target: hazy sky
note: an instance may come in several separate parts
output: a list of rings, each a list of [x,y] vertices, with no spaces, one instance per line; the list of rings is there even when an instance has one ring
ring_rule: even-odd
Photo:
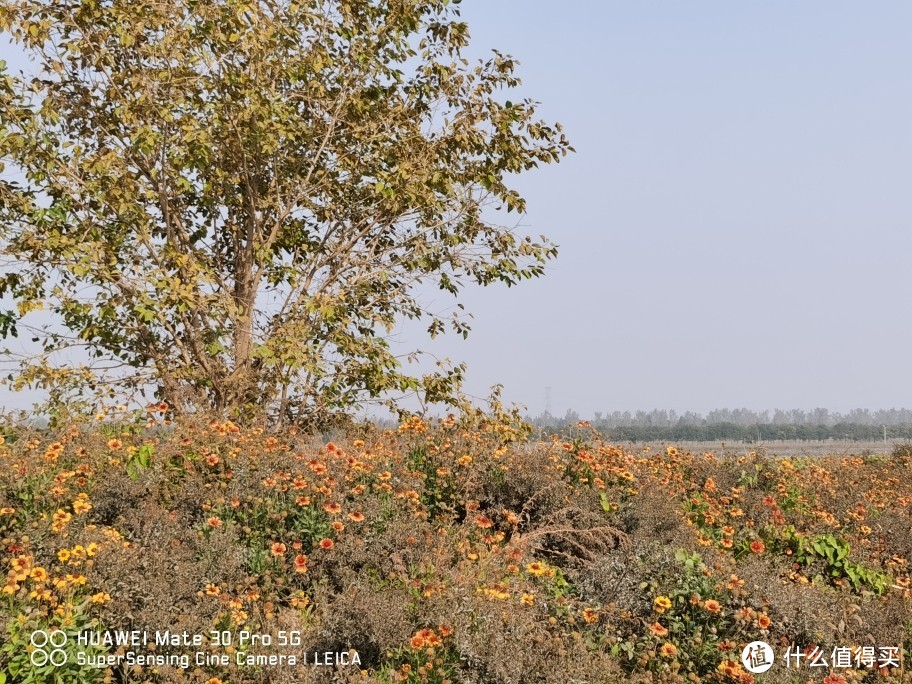
[[[545,278],[511,289],[496,287],[468,292],[463,300],[475,316],[472,336],[434,344],[435,353],[469,362],[469,390],[481,396],[492,383],[504,383],[508,400],[525,403],[533,414],[544,410],[545,386],[552,387],[552,413],[668,408],[703,412],[717,407],[850,409],[912,406],[912,275],[909,268],[912,253],[912,4],[905,0],[870,3],[846,2],[547,2],[536,0],[464,0],[461,6],[473,33],[473,55],[495,47],[520,59],[524,94],[541,101],[543,117],[563,123],[577,153],[559,163],[518,178],[515,186],[529,199],[525,231],[549,235],[561,249]],[[422,346],[417,330],[405,325],[399,333],[405,347]]]
[[[912,2],[570,2],[465,0],[462,4],[477,49],[496,47],[518,57],[526,93],[542,102],[545,117],[562,121],[578,154],[516,180],[528,201],[527,229],[559,242],[560,254],[545,278],[513,289],[491,288],[471,294],[466,301],[475,314],[474,331],[466,343],[454,340],[440,348],[470,364],[470,388],[479,393],[494,382],[504,382],[508,399],[525,403],[534,414],[544,409],[545,387],[552,386],[552,412],[562,415],[571,406],[581,413],[655,407],[702,411],[718,407],[882,408],[912,406],[912,79]]]

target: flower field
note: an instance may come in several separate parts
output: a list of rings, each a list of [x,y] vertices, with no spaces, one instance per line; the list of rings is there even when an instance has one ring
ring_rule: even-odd
[[[405,422],[395,431],[356,427],[327,441],[290,430],[271,432],[219,421],[170,423],[155,406],[142,414],[100,413],[95,422],[43,434],[7,427],[0,463],[0,682],[271,682],[505,682],[772,682],[778,683],[912,682],[912,476],[912,450],[897,448],[891,457],[778,458],[757,454],[732,459],[668,447],[620,448],[581,424],[571,441],[530,442],[523,425],[504,414]],[[776,661],[766,674],[750,674],[742,663],[742,649],[753,640],[768,643]]]

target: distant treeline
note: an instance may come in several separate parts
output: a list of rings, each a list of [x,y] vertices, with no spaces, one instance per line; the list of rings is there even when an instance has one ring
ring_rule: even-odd
[[[594,418],[588,421],[592,427],[608,434],[613,441],[711,441],[732,440],[753,442],[779,440],[837,440],[870,441],[883,439],[885,426],[887,439],[912,439],[912,410],[904,409],[877,410],[857,409],[844,414],[823,409],[755,412],[747,409],[719,409],[704,415],[692,412],[681,414],[666,410],[602,413],[596,412]],[[561,419],[545,413],[535,418],[527,417],[528,421],[543,431],[561,432],[574,426],[582,420],[576,412],[571,410]]]
[[[648,442],[655,441],[744,441],[751,442],[781,440],[827,440],[872,441],[883,439],[884,434],[882,426],[865,425],[854,423],[842,423],[831,426],[823,425],[787,425],[765,424],[747,426],[730,423],[717,423],[708,425],[640,426],[618,426],[611,428],[599,428],[614,441]],[[888,427],[887,439],[912,439],[912,424]],[[546,430],[555,428],[559,431],[570,426],[539,426]]]

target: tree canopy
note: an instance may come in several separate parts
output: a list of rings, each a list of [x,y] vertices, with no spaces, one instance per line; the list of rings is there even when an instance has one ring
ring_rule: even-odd
[[[424,319],[429,334],[469,332],[457,295],[468,284],[514,283],[541,275],[557,248],[544,237],[533,239],[490,220],[491,208],[523,213],[525,200],[509,185],[510,177],[572,151],[560,125],[539,121],[534,100],[505,98],[519,83],[514,58],[496,51],[479,62],[465,58],[470,34],[456,3],[445,0],[175,0],[0,1],[0,30],[33,58],[34,73],[0,71],[0,249],[4,253],[0,292],[16,304],[0,318],[0,334],[28,330],[38,352],[23,359],[13,384],[49,388],[61,400],[105,389],[128,391],[151,386],[177,410],[260,411],[307,420],[400,392],[417,392],[432,402],[452,398],[464,369],[459,365],[413,376],[388,343],[390,330],[402,318]],[[460,316],[440,316],[421,301],[430,286],[453,294]],[[87,363],[60,362],[76,346],[85,349]],[[39,325],[23,321],[30,311],[50,311]]]

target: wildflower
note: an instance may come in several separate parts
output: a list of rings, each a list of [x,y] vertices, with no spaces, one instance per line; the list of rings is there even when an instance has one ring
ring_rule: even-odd
[[[674,657],[677,653],[677,649],[674,645],[669,642],[665,642],[660,649],[660,653],[663,657],[670,658]]]
[[[765,550],[765,544],[760,540],[755,540],[750,543],[750,549],[752,553],[758,554],[762,554]]]
[[[223,684],[222,680],[216,677],[212,677],[204,682],[204,684]]]
[[[668,633],[668,629],[661,625],[658,621],[648,626],[649,631],[653,634],[659,637],[665,637]]]
[[[342,509],[340,504],[333,502],[328,502],[323,505],[324,511],[333,515],[336,515],[340,513]]]
[[[295,499],[296,505],[303,507],[309,506],[311,502],[311,498],[307,496],[300,496]]]
[[[457,459],[457,464],[461,466],[467,466],[473,461],[472,457],[468,455],[465,455]]]
[[[305,608],[310,602],[310,600],[303,592],[299,591],[294,593],[290,600],[291,606],[294,608]]]
[[[535,600],[534,594],[528,593],[522,593],[520,600],[524,605],[532,606],[534,603],[534,598]]]
[[[656,613],[662,614],[672,606],[672,602],[668,597],[664,596],[659,596],[654,599],[654,609]]]
[[[838,674],[831,674],[823,679],[822,684],[847,684],[847,680],[842,676]]]
[[[767,629],[771,626],[772,622],[770,618],[766,615],[762,613],[758,615],[757,620],[758,627],[763,630]]]
[[[36,567],[31,570],[30,575],[31,579],[37,583],[41,583],[46,582],[48,578],[48,574],[46,570],[42,567]]]
[[[271,550],[271,554],[275,557],[279,557],[284,555],[287,549],[286,544],[279,542],[277,542],[272,545]]]
[[[305,554],[298,554],[294,559],[294,571],[297,573],[303,573],[307,572],[308,568],[307,566],[308,558]]]
[[[209,596],[219,596],[221,593],[221,589],[216,585],[212,583],[207,583],[204,590],[204,593]]]
[[[207,523],[211,528],[218,528],[222,527],[223,523],[221,519],[217,516],[213,516],[208,518]]]
[[[356,511],[349,513],[347,517],[354,522],[364,522],[365,518],[364,514],[359,511]]]
[[[91,541],[86,547],[86,554],[89,558],[94,556],[98,553],[100,546],[96,543]]]
[[[107,445],[110,450],[116,451],[122,448],[123,444],[121,440],[115,438],[111,438],[113,439],[108,440]]]
[[[220,461],[219,455],[211,454],[206,457],[205,461],[208,466],[213,467],[217,466]]]
[[[477,515],[474,521],[475,525],[483,529],[489,528],[493,526],[493,520],[485,515]]]
[[[73,502],[72,506],[74,513],[79,514],[86,513],[92,509],[91,503],[85,499],[78,499]]]
[[[597,622],[599,618],[597,613],[594,609],[587,607],[582,611],[582,615],[583,619],[586,623],[592,623]]]
[[[714,599],[707,599],[703,605],[704,609],[711,613],[717,614],[721,612],[721,604]]]
[[[344,531],[345,527],[344,523],[343,523],[339,521],[334,521],[331,525],[333,529],[337,532],[341,532]]]
[[[453,634],[453,630],[449,626],[443,625],[438,626],[438,631],[441,637],[445,638]]]
[[[69,560],[71,555],[68,549],[59,550],[57,555],[58,559],[61,563],[65,563]]]
[[[334,543],[331,539],[327,538],[322,538],[318,544],[321,549],[326,550],[332,549],[334,547]]]
[[[540,562],[536,561],[536,562],[531,563],[526,566],[526,571],[530,574],[534,576],[541,576],[547,574],[549,568],[544,564]]]
[[[92,595],[91,600],[93,604],[103,604],[108,602],[111,600],[111,596],[105,592],[99,592]]]
[[[0,515],[11,515],[15,513],[15,509],[11,507],[2,507],[4,508],[0,508]]]
[[[718,642],[717,646],[720,650],[725,652],[734,650],[737,646],[736,642],[728,639],[723,639],[722,641]]]

